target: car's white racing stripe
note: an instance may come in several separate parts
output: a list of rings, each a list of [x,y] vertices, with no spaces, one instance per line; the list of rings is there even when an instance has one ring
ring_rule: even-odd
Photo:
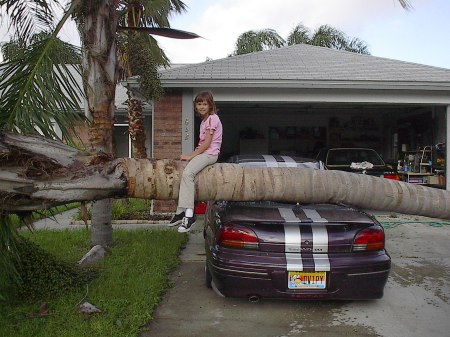
[[[286,165],[286,167],[297,167],[297,163],[292,157],[286,156],[281,156],[284,161],[285,161]]]
[[[285,242],[285,254],[287,266],[286,267],[288,271],[303,271],[303,265],[301,253],[301,234],[300,229],[298,225],[293,225],[290,223],[297,223],[301,222],[294,213],[292,209],[288,208],[278,208],[279,213],[286,223],[284,226]]]
[[[313,241],[313,253],[327,253],[328,251],[328,234],[327,229],[325,225],[314,225],[310,227],[312,227]]]
[[[325,225],[319,225],[315,224],[311,226],[312,230],[313,238],[313,256],[315,268],[315,271],[330,271],[330,263],[327,252],[328,252],[328,233],[327,229]]]
[[[331,270],[330,266],[330,262],[328,256],[328,254],[313,254],[313,256],[315,267],[315,271],[329,271]]]
[[[284,227],[285,239],[285,252],[292,253],[300,253],[301,251],[301,245],[300,247],[301,239],[301,234],[300,230],[298,226],[285,225]]]
[[[295,253],[289,253],[287,252],[285,253],[286,257],[286,261],[287,263],[286,267],[287,271],[303,271],[304,267],[303,268],[303,263],[301,254]]]
[[[296,223],[301,223],[301,219],[296,216],[292,209],[279,207],[278,210],[281,216],[287,224],[284,225],[286,266],[288,271],[303,271],[304,267],[302,259],[302,252],[301,248],[302,236],[300,226],[293,224]],[[328,252],[328,235],[327,226],[316,224],[311,226],[313,241],[313,247],[314,271],[330,271],[330,263],[327,252]],[[313,221],[319,219],[326,222],[326,219],[321,218],[316,210],[304,209],[306,215]]]
[[[263,155],[264,158],[266,163],[267,167],[277,167],[279,166],[277,160],[273,157],[275,156],[269,155]]]
[[[285,221],[286,222],[294,222],[298,223],[302,221],[295,215],[295,214],[291,208],[287,208],[279,207],[278,210],[281,216]]]
[[[314,222],[328,222],[328,220],[326,219],[321,217],[317,210],[304,208],[302,209],[306,216]]]

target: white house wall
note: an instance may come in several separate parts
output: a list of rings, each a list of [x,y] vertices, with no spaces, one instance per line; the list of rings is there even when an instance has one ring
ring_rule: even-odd
[[[196,88],[195,92],[206,90],[211,90],[214,94],[215,101],[230,102],[290,102],[353,103],[395,104],[418,104],[441,105],[450,105],[450,97],[445,92],[437,90],[428,91],[422,90],[368,90],[364,89],[320,88],[309,89],[293,88],[281,88],[277,87],[267,88],[242,88],[238,87],[228,88],[211,88]]]

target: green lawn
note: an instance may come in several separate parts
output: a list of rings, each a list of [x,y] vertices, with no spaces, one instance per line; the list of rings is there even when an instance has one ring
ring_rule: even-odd
[[[179,263],[179,254],[187,239],[187,235],[181,235],[174,230],[114,230],[114,243],[109,257],[100,261],[96,267],[100,274],[86,287],[75,289],[60,296],[53,295],[38,301],[10,304],[0,303],[0,336],[29,337],[41,337],[121,336],[137,336],[141,328],[152,319],[153,312],[163,293],[170,286],[168,276]],[[47,251],[68,262],[77,262],[89,249],[89,232],[85,230],[55,231],[41,231],[24,234]],[[84,316],[78,312],[77,304],[86,301],[98,307],[103,312],[89,316]],[[39,311],[39,306],[46,301],[49,307],[49,315],[44,317],[34,317]]]

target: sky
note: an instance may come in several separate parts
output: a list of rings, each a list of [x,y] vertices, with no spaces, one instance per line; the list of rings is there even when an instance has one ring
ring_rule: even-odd
[[[356,37],[366,42],[372,55],[382,57],[441,67],[450,69],[450,21],[448,17],[450,10],[450,0],[410,0],[414,8],[410,11],[404,10],[396,0],[225,0],[183,0],[188,7],[187,13],[171,17],[171,27],[196,33],[203,38],[194,40],[176,40],[158,37],[159,43],[173,63],[185,63],[204,62],[207,58],[218,59],[226,57],[233,52],[238,35],[249,30],[273,29],[285,39],[296,25],[301,23],[312,30],[317,29],[320,25],[327,24],[339,29],[350,37]]]
[[[301,23],[313,31],[323,24],[327,24],[340,30],[350,37],[356,37],[366,42],[372,55],[387,58],[440,67],[450,69],[450,21],[448,17],[450,10],[450,0],[411,0],[414,9],[405,11],[396,0],[223,0],[184,0],[188,10],[184,13],[172,16],[170,20],[172,28],[194,32],[202,38],[191,40],[178,40],[161,37],[156,38],[172,63],[196,63],[211,59],[225,58],[233,52],[238,35],[250,30],[273,29],[285,39],[296,25]],[[63,40],[79,44],[76,30],[73,24],[68,24],[60,35]],[[8,40],[4,24],[0,26],[0,41]]]

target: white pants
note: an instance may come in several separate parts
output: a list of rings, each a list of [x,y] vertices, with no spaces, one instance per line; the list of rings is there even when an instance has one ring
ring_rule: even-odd
[[[211,155],[203,153],[196,156],[192,159],[188,163],[183,171],[180,186],[178,202],[178,208],[182,208],[186,209],[190,208],[193,209],[195,200],[195,176],[207,166],[214,164],[217,161],[218,157],[217,155]]]

